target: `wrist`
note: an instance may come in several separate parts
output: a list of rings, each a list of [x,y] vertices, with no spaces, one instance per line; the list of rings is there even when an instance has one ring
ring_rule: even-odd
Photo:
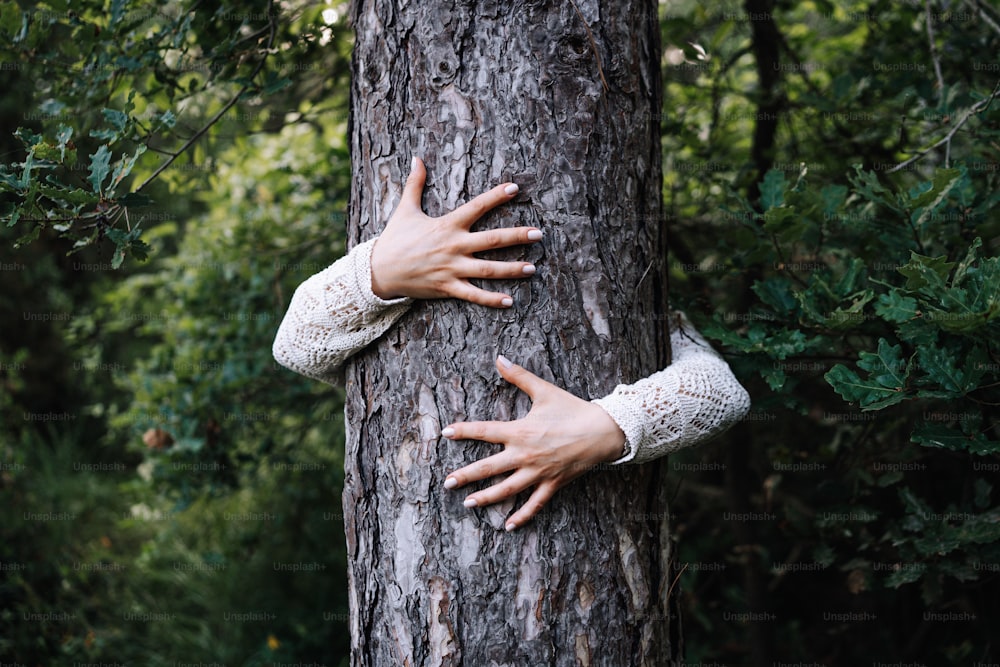
[[[627,439],[623,431],[609,414],[602,408],[595,404],[591,404],[595,409],[595,416],[600,426],[595,430],[599,435],[599,447],[602,462],[609,462],[617,460],[624,456],[627,450]]]
[[[381,261],[381,255],[379,252],[379,243],[380,239],[377,239],[373,245],[370,258],[370,278],[371,290],[374,295],[379,298],[386,301],[406,296],[399,292],[390,279],[389,273],[385,268]]]

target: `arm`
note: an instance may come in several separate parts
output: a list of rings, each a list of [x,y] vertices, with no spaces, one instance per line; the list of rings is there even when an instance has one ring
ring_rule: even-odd
[[[615,463],[639,463],[657,458],[683,448],[701,444],[719,435],[745,415],[750,406],[749,396],[733,375],[728,365],[681,313],[676,311],[671,318],[670,333],[673,361],[668,367],[631,385],[620,385],[607,397],[592,401],[606,410],[626,436],[626,452]]]
[[[421,160],[415,158],[398,206],[380,236],[357,246],[347,255],[300,285],[294,294],[273,345],[273,355],[280,364],[309,377],[333,384],[340,382],[340,368],[345,360],[385,332],[408,308],[413,299],[458,298],[489,307],[506,308],[513,306],[512,297],[472,286],[468,278],[508,279],[529,277],[536,269],[531,263],[490,261],[475,257],[473,253],[541,240],[543,234],[535,227],[520,227],[471,232],[472,225],[491,209],[514,198],[519,190],[514,183],[502,184],[481,195],[452,212],[435,219],[423,213],[420,202],[427,173]]]
[[[749,397],[722,358],[709,346],[682,314],[677,313],[671,331],[674,360],[670,366],[631,385],[620,385],[607,397],[590,401],[582,400],[500,357],[496,366],[501,375],[527,393],[532,400],[532,408],[524,418],[509,422],[469,422],[453,424],[441,431],[445,438],[481,440],[505,445],[505,450],[452,473],[445,481],[446,488],[456,488],[512,470],[512,475],[486,489],[469,495],[464,504],[472,508],[502,501],[530,487],[536,487],[526,503],[507,519],[507,530],[512,530],[532,518],[560,487],[601,463],[643,462],[712,439],[741,418],[749,408]]]
[[[366,346],[384,332],[408,309],[412,299],[407,297],[385,300],[374,294],[371,283],[371,255],[375,240],[370,240],[357,246],[349,253],[326,269],[310,277],[297,288],[277,332],[272,349],[275,360],[283,366],[308,377],[332,384],[340,384],[341,367],[347,358]]]

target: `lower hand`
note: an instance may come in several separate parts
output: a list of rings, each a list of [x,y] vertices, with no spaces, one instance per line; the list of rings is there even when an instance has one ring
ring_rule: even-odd
[[[522,525],[537,514],[558,489],[598,464],[615,460],[623,454],[625,435],[614,420],[598,405],[579,398],[540,378],[500,356],[497,360],[497,368],[502,377],[518,387],[532,399],[532,408],[524,418],[509,422],[463,422],[453,424],[442,430],[442,436],[454,440],[478,440],[505,445],[505,450],[449,474],[445,482],[446,488],[460,488],[470,483],[513,471],[510,476],[486,489],[470,494],[464,502],[467,507],[484,506],[503,501],[530,487],[535,487],[527,502],[507,520],[506,529],[510,531]]]
[[[518,189],[514,183],[501,184],[446,215],[436,218],[429,217],[422,210],[421,200],[426,174],[422,161],[415,157],[400,202],[374,246],[371,257],[372,289],[377,296],[384,299],[407,297],[427,299],[453,297],[482,305],[500,308],[513,306],[513,299],[507,294],[493,292],[476,287],[469,282],[469,278],[504,279],[524,278],[535,273],[535,268],[530,262],[514,262],[492,261],[474,257],[474,253],[538,241],[542,238],[541,230],[531,227],[522,227],[470,232],[471,226],[488,211],[511,200],[517,195]]]

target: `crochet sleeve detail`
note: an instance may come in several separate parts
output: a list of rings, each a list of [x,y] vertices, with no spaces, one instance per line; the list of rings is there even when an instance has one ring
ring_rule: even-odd
[[[359,245],[329,267],[307,279],[297,288],[277,332],[272,351],[276,361],[287,368],[306,376],[331,384],[340,384],[342,380],[342,366],[348,358],[380,336],[408,309],[413,299],[407,298],[383,300],[372,292],[370,260],[375,238]]]
[[[725,361],[694,328],[683,313],[675,312],[671,316],[670,336],[673,360],[668,367],[630,385],[619,385],[609,396],[591,401],[605,409],[626,435],[626,452],[616,463],[642,463],[687,447],[700,444],[720,434],[742,418],[749,410],[750,398]]]

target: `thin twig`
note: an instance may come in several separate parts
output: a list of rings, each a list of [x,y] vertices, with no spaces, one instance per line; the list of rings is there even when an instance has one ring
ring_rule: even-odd
[[[264,55],[237,94],[225,104],[221,110],[215,114],[207,124],[201,128],[174,153],[167,159],[144,181],[133,192],[139,192],[158,177],[179,157],[183,154],[196,142],[231,109],[253,85],[253,81],[263,68],[276,37],[277,27],[275,22],[276,17],[273,13],[273,0],[268,3],[268,14],[270,22],[270,32],[267,44],[264,50]]]
[[[689,563],[685,563],[675,577],[673,581],[668,589],[667,595],[668,599],[670,597],[680,578],[683,573],[688,567]]]
[[[1000,35],[1000,26],[990,15],[986,13],[983,7],[979,3],[972,0],[965,0],[965,3],[974,9],[977,15],[981,18],[996,32]]]
[[[922,158],[930,152],[944,144],[948,144],[956,133],[967,123],[970,118],[978,113],[987,109],[995,98],[1000,94],[1000,81],[998,81],[991,94],[986,98],[969,107],[958,120],[949,132],[940,140],[929,147],[916,153],[914,156],[896,165],[892,168],[886,171],[886,173],[893,173],[902,169]]]
[[[570,1],[584,26],[587,32],[594,54],[599,73],[605,92],[611,91],[604,75],[600,57],[593,34],[586,20],[574,0],[570,0]]]

